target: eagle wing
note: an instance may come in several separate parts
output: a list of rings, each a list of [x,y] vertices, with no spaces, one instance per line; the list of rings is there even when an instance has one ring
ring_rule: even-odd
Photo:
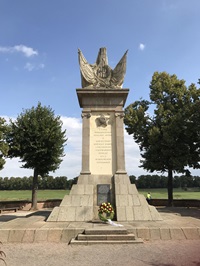
[[[111,83],[111,84],[115,86],[122,87],[122,85],[124,81],[124,77],[126,72],[126,68],[127,54],[128,50],[127,50],[121,59],[116,66],[112,72]]]
[[[80,68],[82,79],[82,87],[85,87],[91,85],[95,83],[95,77],[94,73],[93,68],[87,61],[82,53],[80,49],[78,49],[78,55]]]

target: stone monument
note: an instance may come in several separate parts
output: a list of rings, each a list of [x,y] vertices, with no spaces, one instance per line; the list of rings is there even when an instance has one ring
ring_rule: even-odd
[[[59,207],[55,207],[47,221],[91,221],[98,220],[98,206],[103,202],[110,202],[113,206],[115,210],[115,220],[119,221],[150,220],[161,220],[160,216],[155,207],[148,205],[144,196],[139,194],[134,184],[131,184],[125,168],[124,143],[124,127],[123,120],[124,114],[123,109],[128,95],[129,89],[122,89],[126,68],[127,51],[113,70],[109,65],[106,52],[106,48],[100,48],[95,64],[89,64],[79,49],[78,52],[81,76],[82,88],[76,90],[80,107],[82,108],[82,169],[77,184],[73,186],[69,194],[64,197]]]

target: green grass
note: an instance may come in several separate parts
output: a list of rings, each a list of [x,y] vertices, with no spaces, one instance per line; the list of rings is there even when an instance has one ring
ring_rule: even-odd
[[[22,190],[16,191],[18,190],[6,191],[1,191],[0,189],[0,201],[4,201],[25,200],[31,200],[31,190]],[[174,199],[199,199],[200,201],[200,189],[198,188],[188,188],[188,192],[181,189],[174,189],[173,195]],[[69,190],[38,190],[38,200],[57,199],[62,199],[65,195],[69,194]],[[138,189],[139,193],[144,195],[146,197],[147,192],[151,193],[153,199],[166,199],[168,198],[167,193],[167,189]]]
[[[32,191],[30,190],[17,190],[5,191],[7,190],[1,191],[0,189],[0,201],[4,201],[25,200],[31,200],[32,195]],[[69,190],[38,190],[38,200],[57,199],[63,199],[64,196],[69,194]]]
[[[173,190],[173,198],[176,199],[196,199],[200,200],[200,189],[198,188],[188,188],[187,192],[180,188],[176,188],[174,189]],[[144,195],[146,198],[147,193],[150,192],[152,196],[153,199],[168,199],[167,188],[160,188],[158,189],[138,189],[139,193]]]

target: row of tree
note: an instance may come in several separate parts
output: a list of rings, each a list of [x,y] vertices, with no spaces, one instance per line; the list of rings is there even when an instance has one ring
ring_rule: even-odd
[[[56,177],[50,176],[43,176],[45,177],[38,176],[38,189],[63,189],[70,190],[72,186],[72,185],[77,183],[77,177],[73,179],[68,180],[66,176],[60,176]],[[29,176],[31,177],[9,177],[11,178],[6,177],[4,178],[0,177],[0,190],[32,190],[33,176]]]
[[[168,173],[168,206],[173,205],[173,177],[174,173],[190,174],[188,168],[200,169],[200,90],[194,83],[187,87],[184,80],[179,80],[176,75],[170,75],[165,72],[155,72],[150,83],[150,100],[145,100],[141,99],[130,104],[125,110],[125,118],[124,120],[128,134],[132,134],[135,141],[139,146],[141,154],[141,167],[151,173],[155,171],[164,173]],[[198,83],[200,84],[200,79]]]
[[[77,177],[68,180],[67,176],[60,176],[56,177],[50,176],[43,176],[45,177],[38,176],[38,189],[63,189],[70,190],[73,184],[77,184]],[[167,188],[167,184],[168,178],[167,176],[151,175],[142,175],[137,178],[133,175],[129,177],[132,184],[136,184],[137,188]],[[32,190],[33,177],[31,176],[29,177],[9,177],[11,178],[6,177],[4,178],[0,177],[0,190]],[[200,188],[200,176],[190,176],[182,175],[180,176],[174,176],[173,188],[177,188],[198,187]]]
[[[137,188],[167,188],[168,182],[168,178],[167,176],[151,175],[142,175],[137,178],[135,176],[131,175],[130,178],[131,183],[132,183],[136,184]],[[190,176],[183,175],[179,176],[174,176],[173,181],[173,188],[182,188],[184,189],[188,187],[199,187],[200,189],[200,177],[198,176]]]

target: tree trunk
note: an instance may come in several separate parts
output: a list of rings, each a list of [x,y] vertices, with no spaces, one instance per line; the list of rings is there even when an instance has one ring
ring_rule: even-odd
[[[173,174],[172,170],[168,170],[168,206],[171,206],[169,207],[173,206]]]
[[[34,169],[33,183],[32,186],[32,199],[31,210],[37,210],[37,198],[38,182],[38,173],[36,169]]]

